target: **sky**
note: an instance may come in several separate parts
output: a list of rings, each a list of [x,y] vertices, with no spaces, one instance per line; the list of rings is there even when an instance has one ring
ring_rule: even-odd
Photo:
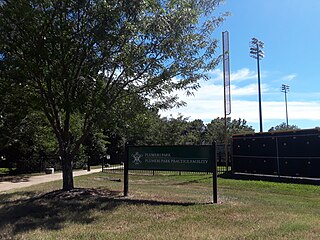
[[[295,125],[303,129],[320,126],[320,60],[318,56],[320,52],[320,0],[227,0],[216,9],[216,13],[230,12],[231,14],[216,31],[214,37],[219,39],[221,44],[221,35],[223,31],[228,31],[230,40],[231,99],[231,119],[246,119],[248,125],[259,131],[259,112],[257,78],[257,61],[249,56],[249,42],[253,36],[264,42],[264,48],[265,56],[260,62],[262,98],[262,108],[263,130],[267,131],[272,127],[280,124],[286,121],[284,93],[280,92],[282,84],[289,85],[290,89],[287,95],[288,101],[288,117],[290,125]],[[178,93],[180,99],[187,103],[186,107],[171,110],[161,113],[162,116],[171,116],[176,117],[179,113],[191,120],[200,119],[207,123],[216,118],[224,116],[223,93],[222,63],[217,68],[209,73],[210,80],[200,82],[201,87],[193,96],[188,97],[182,92]],[[222,45],[217,51],[222,54]]]

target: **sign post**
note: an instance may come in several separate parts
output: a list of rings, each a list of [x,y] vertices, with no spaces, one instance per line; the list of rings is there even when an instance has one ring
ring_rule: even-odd
[[[214,153],[213,170],[212,175],[213,173],[213,203],[218,203],[217,185],[217,167],[216,154],[216,150]]]
[[[124,168],[124,197],[127,197],[128,195],[128,174],[129,176],[128,169],[129,171],[128,165],[129,161],[128,152],[128,147],[126,143],[125,147],[125,151]]]
[[[192,145],[180,146],[126,146],[125,152],[126,156],[124,168],[124,196],[128,196],[128,170],[135,170],[170,171],[210,172],[213,172],[213,202],[217,204],[217,170],[215,144],[212,145],[200,145],[196,146]]]

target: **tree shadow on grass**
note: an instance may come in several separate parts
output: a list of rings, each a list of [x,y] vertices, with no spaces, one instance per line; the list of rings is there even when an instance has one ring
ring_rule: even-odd
[[[121,198],[117,199],[112,200],[120,204],[126,203],[124,204],[141,205],[145,205],[158,206],[162,205],[163,206],[167,205],[176,206],[190,206],[199,204],[200,203],[186,202],[182,202],[164,201],[151,200],[143,199],[134,199],[124,198]]]
[[[186,206],[195,205],[195,203],[165,202],[153,200],[143,200],[126,198],[122,197],[122,192],[105,190],[106,189],[83,189],[79,188],[71,191],[65,191],[59,190],[36,196],[26,199],[10,201],[0,201],[0,235],[4,236],[11,239],[17,234],[37,229],[58,230],[63,228],[66,223],[91,224],[95,219],[91,211],[100,211],[111,212],[121,205],[126,204],[140,205],[144,204],[151,205],[173,205]],[[32,193],[23,192],[23,196],[32,196]]]
[[[47,193],[39,196],[35,196],[28,199],[11,201],[1,201],[0,204],[0,235],[11,236],[24,232],[40,228],[51,230],[57,230],[63,228],[64,223],[69,222],[87,224],[94,221],[94,217],[90,215],[90,210],[101,210],[110,211],[117,207],[120,203],[112,201],[112,198],[118,195],[120,193],[105,190],[85,189],[74,189],[74,191],[69,191],[65,192],[60,190]],[[28,194],[24,192],[24,195],[32,196],[32,192]]]
[[[7,193],[4,191],[5,192],[0,192],[0,206],[5,204],[9,204],[14,202],[18,202],[20,198],[21,199],[31,198],[35,196],[35,192],[25,191],[21,191],[17,192]],[[11,200],[14,199],[15,199],[15,201]]]

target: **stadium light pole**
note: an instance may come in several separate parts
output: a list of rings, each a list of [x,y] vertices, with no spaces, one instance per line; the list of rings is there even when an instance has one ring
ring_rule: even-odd
[[[251,57],[256,59],[257,61],[258,80],[258,86],[259,104],[259,110],[260,128],[260,132],[263,132],[262,115],[261,93],[260,78],[260,58],[261,60],[264,56],[264,52],[262,50],[264,47],[264,43],[256,38],[252,38],[250,44],[250,55]]]
[[[286,115],[286,122],[287,128],[289,127],[288,120],[288,115],[287,100],[287,94],[289,91],[289,85],[283,84],[282,83],[281,92],[283,92],[285,95],[285,99]]]

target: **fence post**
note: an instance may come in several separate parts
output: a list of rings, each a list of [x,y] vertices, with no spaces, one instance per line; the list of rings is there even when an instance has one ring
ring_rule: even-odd
[[[125,145],[124,164],[124,197],[127,197],[128,195],[128,162],[129,164],[128,157],[129,159],[128,152],[128,147],[126,143]]]
[[[275,137],[276,143],[276,152],[277,166],[278,170],[277,168],[278,172],[278,177],[280,177],[280,168],[279,153],[279,148],[278,141],[278,137]]]
[[[217,203],[218,202],[217,197],[217,165],[216,148],[215,144],[213,141],[213,146],[212,146],[214,151],[212,152],[214,152],[213,161],[213,203]]]

